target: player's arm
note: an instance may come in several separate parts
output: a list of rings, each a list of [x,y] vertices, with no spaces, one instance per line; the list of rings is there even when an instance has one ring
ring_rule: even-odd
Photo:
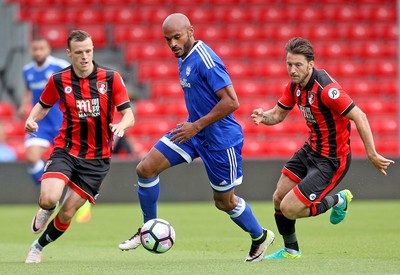
[[[133,113],[131,108],[130,107],[122,110],[120,112],[122,115],[121,121],[119,123],[115,124],[110,123],[109,126],[112,132],[114,132],[114,134],[120,137],[122,137],[127,129],[131,128],[134,125],[135,121]]]
[[[29,115],[26,121],[25,126],[25,132],[31,135],[34,131],[38,131],[39,128],[37,122],[38,122],[44,118],[50,110],[51,106],[44,105],[43,103],[39,102],[34,106]]]
[[[32,92],[28,89],[26,89],[25,92],[22,97],[20,106],[18,109],[18,114],[20,118],[25,118],[26,116],[26,112],[29,105],[32,101]]]
[[[220,99],[220,100],[209,113],[196,121],[193,124],[197,131],[198,132],[210,125],[224,118],[238,109],[240,105],[235,91],[232,85],[229,85],[219,90],[216,94]]]
[[[265,111],[261,108],[254,109],[252,115],[251,113],[251,117],[255,125],[259,125],[261,123],[267,125],[274,125],[279,123],[283,121],[286,117],[290,111],[290,109],[284,109],[277,105],[275,105],[272,109]]]
[[[178,124],[179,127],[171,131],[172,136],[170,140],[173,142],[177,142],[182,143],[188,140],[194,136],[203,129],[208,126],[224,118],[239,108],[240,105],[235,91],[232,85],[228,85],[215,93],[221,99],[208,114],[202,117],[196,121],[192,123],[186,122]]]
[[[366,114],[359,108],[356,106],[345,116],[349,119],[353,120],[357,128],[357,130],[363,142],[367,155],[369,159],[376,168],[378,170],[383,174],[386,175],[386,170],[390,164],[394,163],[394,161],[385,158],[376,152],[373,136]]]

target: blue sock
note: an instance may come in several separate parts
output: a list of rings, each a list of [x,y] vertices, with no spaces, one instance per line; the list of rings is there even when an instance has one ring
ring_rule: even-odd
[[[257,239],[261,237],[263,233],[263,229],[260,224],[259,224],[252,211],[251,208],[244,199],[238,197],[238,203],[236,207],[232,210],[227,212],[230,216],[231,219],[245,231],[249,233],[251,235],[252,239]]]
[[[139,200],[143,215],[144,223],[148,221],[157,217],[157,204],[160,192],[159,176],[149,179],[138,177],[138,194]]]
[[[40,186],[40,184],[39,179],[42,177],[44,165],[44,161],[43,160],[39,160],[33,165],[29,165],[28,168],[28,173],[31,177],[36,185]]]

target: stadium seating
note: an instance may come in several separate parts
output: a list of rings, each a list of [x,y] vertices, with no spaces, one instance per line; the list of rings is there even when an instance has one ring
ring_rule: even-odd
[[[90,0],[86,1],[70,0],[6,0],[7,3],[20,3],[19,18],[33,23],[33,31],[48,38],[54,48],[64,49],[68,32],[72,28],[83,28],[92,33],[96,47],[122,51],[126,68],[133,71],[136,83],[148,89],[148,97],[136,102],[138,123],[128,132],[142,150],[148,150],[173,120],[175,124],[186,117],[186,109],[182,101],[183,92],[180,87],[176,61],[164,40],[160,24],[169,13],[182,12],[188,15],[194,26],[195,38],[205,41],[223,59],[233,81],[241,106],[234,114],[242,124],[246,138],[243,153],[246,158],[259,158],[288,157],[304,142],[307,130],[299,111],[295,108],[283,124],[271,127],[253,125],[249,117],[253,109],[258,107],[269,108],[275,105],[288,81],[285,63],[285,44],[292,36],[301,36],[310,39],[314,46],[316,56],[315,67],[326,69],[333,78],[338,81],[354,100],[368,115],[377,143],[383,143],[376,147],[391,155],[399,155],[398,118],[399,107],[397,103],[399,96],[397,78],[398,35],[396,1],[362,0],[353,1],[339,0],[326,0],[305,2],[301,0],[268,1],[258,0],[173,0]],[[354,156],[365,156],[365,150],[353,126],[352,148]],[[0,109],[0,117],[8,111]]]

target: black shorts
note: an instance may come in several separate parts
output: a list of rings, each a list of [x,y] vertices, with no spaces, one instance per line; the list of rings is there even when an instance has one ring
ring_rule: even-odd
[[[58,178],[62,180],[72,189],[83,198],[88,200],[94,204],[99,192],[100,187],[110,168],[110,159],[83,159],[77,158],[69,154],[64,149],[56,148],[46,163],[41,180],[48,178]]]
[[[312,150],[308,144],[305,144],[301,149],[297,151],[291,159],[287,162],[281,172],[298,184],[294,189],[294,191],[297,196],[305,205],[309,207],[313,204],[322,200],[332,189],[338,185],[349,169],[351,161],[351,154],[348,155],[341,158],[328,158],[320,155]]]

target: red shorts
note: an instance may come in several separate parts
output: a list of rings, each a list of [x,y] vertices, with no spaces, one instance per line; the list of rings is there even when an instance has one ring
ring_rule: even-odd
[[[88,200],[94,205],[99,192],[100,187],[110,168],[110,159],[82,159],[72,156],[62,149],[56,148],[50,158],[46,163],[41,180],[48,178],[57,178],[62,180],[73,190],[83,198]]]
[[[305,144],[301,149],[297,151],[291,159],[287,162],[282,170],[282,173],[298,184],[294,189],[296,195],[308,208],[314,203],[319,202],[331,191],[336,187],[346,174],[350,166],[351,160],[351,154],[348,155],[341,158],[328,158],[320,155],[313,151],[309,145]]]

